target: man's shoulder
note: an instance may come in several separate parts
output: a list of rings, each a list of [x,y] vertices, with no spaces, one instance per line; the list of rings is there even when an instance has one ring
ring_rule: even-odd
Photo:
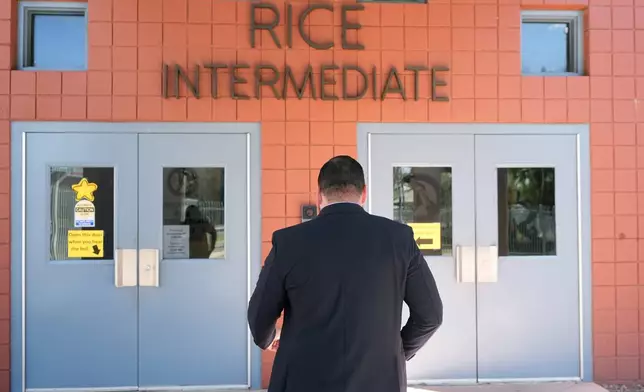
[[[403,235],[407,234],[411,231],[411,227],[403,223],[384,217],[376,215],[368,214],[368,216],[371,221],[370,223],[377,227],[386,228],[391,231]]]
[[[355,216],[359,219],[366,219],[368,222],[368,226],[373,230],[384,230],[395,235],[406,236],[412,233],[411,227],[407,225],[382,216],[375,215],[368,213]],[[306,222],[299,223],[285,228],[278,229],[273,232],[273,240],[276,241],[308,234],[325,226],[324,218],[319,217]]]
[[[306,231],[307,229],[311,227],[313,220],[304,222],[293,225],[283,228],[278,229],[273,232],[273,240],[277,240],[299,234]]]

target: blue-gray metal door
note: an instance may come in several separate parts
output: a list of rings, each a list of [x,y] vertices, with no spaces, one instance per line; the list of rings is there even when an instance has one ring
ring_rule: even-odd
[[[445,305],[444,324],[418,355],[407,364],[409,383],[472,383],[476,382],[576,380],[580,378],[581,351],[580,328],[579,180],[577,170],[577,137],[572,135],[452,134],[371,134],[369,145],[369,162],[370,212],[409,224],[417,235],[418,242],[434,274]],[[408,318],[405,307],[403,322]]]
[[[249,382],[249,348],[246,315],[249,282],[248,191],[247,134],[116,134],[29,133],[26,142],[26,218],[25,293],[26,389],[64,389],[149,390],[185,387],[210,388],[247,387]]]
[[[547,380],[576,379],[580,377],[579,213],[578,202],[577,139],[575,135],[477,135],[475,140],[476,179],[477,287],[478,343],[478,370],[480,383],[502,380]]]
[[[249,257],[248,226],[248,192],[247,135],[241,134],[141,134],[139,138],[139,277],[140,323],[139,346],[140,357],[139,384],[142,388],[160,388],[176,386],[225,387],[248,386],[248,331],[246,320]]]
[[[470,135],[402,135],[379,134],[371,136],[369,147],[370,161],[369,198],[370,212],[411,225],[420,240],[420,247],[435,277],[444,305],[444,324],[430,341],[407,365],[407,376],[410,384],[476,382],[477,372],[476,329],[476,294],[474,280],[474,259],[475,229],[473,222],[475,201],[474,180],[474,137]],[[406,323],[409,315],[408,307],[404,305],[402,324]],[[422,235],[430,230],[438,234],[438,238]],[[432,239],[432,245],[422,242]]]
[[[115,257],[117,249],[137,249],[137,233],[137,134],[113,134],[29,133],[26,137],[26,177],[25,200],[26,213],[24,270],[25,274],[25,332],[26,388],[114,388],[136,389],[138,383],[137,322],[138,293],[136,287],[115,287]]]

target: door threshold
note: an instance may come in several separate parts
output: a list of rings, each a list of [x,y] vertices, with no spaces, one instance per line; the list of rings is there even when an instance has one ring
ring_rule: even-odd
[[[193,386],[159,386],[139,387],[137,391],[144,392],[234,392],[245,391],[254,392],[250,390],[248,385],[220,385],[222,386],[214,385],[197,385]]]
[[[66,388],[26,388],[24,392],[134,392],[138,391],[138,386],[128,386],[126,387],[88,387]]]
[[[417,385],[409,386],[407,392],[424,392],[428,391],[441,392],[539,392],[607,392],[607,389],[593,382],[545,380],[519,381],[510,380],[494,382],[485,382],[476,384],[462,385]]]
[[[254,392],[260,392],[265,390],[251,390],[246,386],[231,386],[227,385],[222,387],[214,386],[173,386],[151,387],[138,387],[134,386],[130,387],[105,387],[83,388],[27,388],[24,392],[237,392],[241,391]]]

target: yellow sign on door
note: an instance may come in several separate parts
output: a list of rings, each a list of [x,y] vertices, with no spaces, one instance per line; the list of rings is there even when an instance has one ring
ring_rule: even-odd
[[[104,254],[104,230],[68,230],[68,258],[102,258]]]
[[[414,233],[414,237],[420,250],[437,250],[441,249],[441,223],[407,223],[412,229]]]
[[[87,180],[87,178],[82,178],[78,184],[72,185],[72,189],[76,194],[76,198],[75,196],[76,201],[81,201],[79,200],[85,199],[93,203],[95,197],[94,196],[94,192],[98,189],[98,185],[96,183],[92,183]]]

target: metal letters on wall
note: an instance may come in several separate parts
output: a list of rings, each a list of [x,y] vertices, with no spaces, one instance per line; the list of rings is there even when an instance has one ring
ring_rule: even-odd
[[[393,66],[383,73],[384,82],[378,83],[378,68],[374,65],[368,71],[356,64],[322,64],[316,70],[311,64],[307,65],[303,75],[298,79],[292,67],[286,64],[281,72],[274,64],[263,63],[252,65],[244,63],[227,64],[221,63],[207,63],[193,66],[193,75],[190,79],[189,71],[178,65],[162,64],[162,93],[165,99],[172,95],[179,99],[180,83],[184,84],[193,97],[200,98],[200,77],[201,67],[206,68],[211,73],[211,97],[215,99],[219,98],[219,71],[226,70],[229,78],[230,98],[238,100],[249,100],[251,95],[239,91],[240,86],[253,83],[253,98],[261,99],[263,87],[268,87],[274,98],[286,100],[290,85],[298,99],[304,98],[308,86],[308,98],[331,101],[338,100],[358,100],[364,98],[370,90],[372,100],[384,100],[387,96],[397,94],[404,100],[408,100],[408,93],[401,72]],[[280,23],[280,12],[276,5],[269,3],[251,3],[250,8],[250,46],[256,48],[256,34],[263,31],[268,33],[277,48],[282,48],[282,44],[275,30]],[[431,76],[431,100],[436,101],[449,101],[448,97],[439,95],[438,88],[448,84],[439,78],[439,73],[449,71],[448,66],[434,66],[406,64],[403,71],[411,72],[413,77],[413,100],[419,100],[420,76],[422,72],[429,72]],[[318,50],[330,50],[337,44],[332,40],[326,41],[314,40],[306,30],[306,19],[314,12],[334,12],[332,4],[311,4],[298,16],[297,27],[300,36],[309,47]],[[341,47],[345,50],[365,50],[364,45],[359,42],[349,42],[348,32],[363,27],[358,23],[349,21],[349,13],[364,10],[364,6],[359,4],[343,4],[341,8]],[[293,48],[293,11],[291,3],[286,5],[285,40],[287,48]],[[336,94],[327,87],[337,85],[336,71],[341,71],[341,95]],[[349,77],[356,77],[358,81],[356,91],[349,91]],[[252,70],[253,80],[250,81],[239,72],[246,69]],[[260,22],[257,17],[258,11],[272,14],[272,18],[265,18]]]

